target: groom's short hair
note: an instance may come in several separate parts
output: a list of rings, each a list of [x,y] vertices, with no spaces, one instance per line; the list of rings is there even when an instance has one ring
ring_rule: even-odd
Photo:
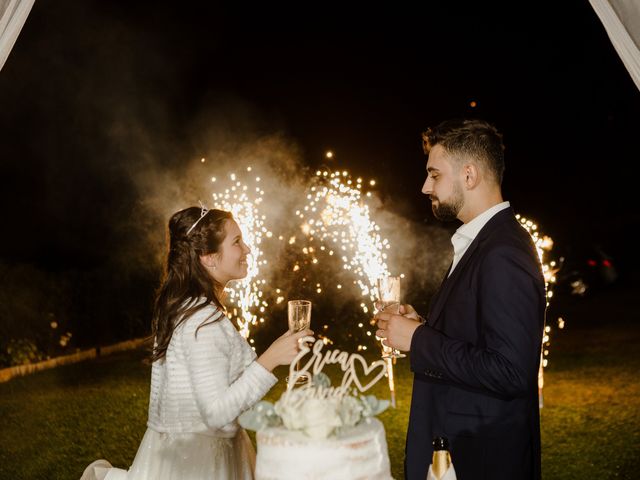
[[[469,158],[481,162],[494,177],[499,185],[502,183],[505,168],[504,157],[504,146],[502,140],[502,136],[494,126],[484,120],[474,119],[456,119],[444,121],[435,127],[428,128],[422,135],[424,152],[428,154],[435,145],[439,144],[450,154],[456,157]]]

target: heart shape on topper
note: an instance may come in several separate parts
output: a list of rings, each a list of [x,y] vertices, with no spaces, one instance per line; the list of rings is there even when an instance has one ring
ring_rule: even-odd
[[[386,372],[386,365],[384,360],[378,360],[368,365],[363,357],[359,355],[352,355],[352,367],[351,372],[353,376],[353,381],[361,392],[364,392],[370,388],[384,376]],[[355,364],[356,360],[362,364],[365,378],[373,371],[381,366],[381,370],[370,382],[363,386],[361,381],[356,371]]]

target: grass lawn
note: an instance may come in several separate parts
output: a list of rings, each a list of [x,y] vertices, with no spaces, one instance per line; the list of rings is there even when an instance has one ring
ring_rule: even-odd
[[[640,479],[640,315],[634,311],[635,291],[619,289],[566,307],[567,328],[554,334],[550,362],[545,376],[544,405],[542,412],[543,479]],[[141,352],[131,352],[42,372],[0,384],[0,480],[41,479],[77,479],[87,464],[98,458],[106,458],[119,467],[127,467],[132,460],[145,429],[149,382],[149,368],[143,364]],[[396,369],[399,408],[389,410],[380,416],[386,427],[393,477],[403,479],[403,452],[410,397],[411,379],[407,360],[399,360]],[[378,396],[386,396],[384,381],[372,390]],[[283,386],[279,385],[266,398],[272,401],[280,395]],[[287,374],[282,370],[275,373],[282,379]]]

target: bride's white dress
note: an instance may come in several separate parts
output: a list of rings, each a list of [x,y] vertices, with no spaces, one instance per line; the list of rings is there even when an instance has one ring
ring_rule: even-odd
[[[98,460],[87,467],[81,480],[207,480],[218,479],[249,480],[254,478],[255,452],[247,434],[237,423],[237,416],[261,399],[278,379],[255,361],[256,354],[227,318],[213,306],[208,306],[188,319],[174,331],[164,360],[154,362],[152,369],[148,426],[130,470],[114,468],[105,460]],[[198,329],[204,320],[214,322]]]
[[[255,464],[255,453],[249,437],[241,428],[233,439],[213,437],[199,434],[172,434],[160,433],[147,429],[135,458],[129,470],[114,468],[107,462],[103,460],[96,461],[88,467],[82,480],[136,480],[140,479],[175,480],[190,480],[213,479],[246,480],[254,478]]]

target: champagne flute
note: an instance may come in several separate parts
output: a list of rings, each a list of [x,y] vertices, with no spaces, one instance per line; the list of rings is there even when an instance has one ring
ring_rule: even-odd
[[[310,300],[290,300],[288,303],[288,322],[289,330],[295,333],[310,328],[311,314],[312,305]],[[296,380],[295,385],[303,384],[310,380],[310,375],[303,373],[295,376]],[[299,361],[294,371],[297,374],[300,367]],[[287,384],[289,380],[287,376]]]
[[[381,305],[378,310],[389,313],[399,314],[400,300],[400,276],[391,276],[385,275],[377,279],[377,285],[378,301]],[[403,358],[407,356],[398,350],[385,345],[384,339],[381,339],[382,349],[382,358],[387,359]]]

